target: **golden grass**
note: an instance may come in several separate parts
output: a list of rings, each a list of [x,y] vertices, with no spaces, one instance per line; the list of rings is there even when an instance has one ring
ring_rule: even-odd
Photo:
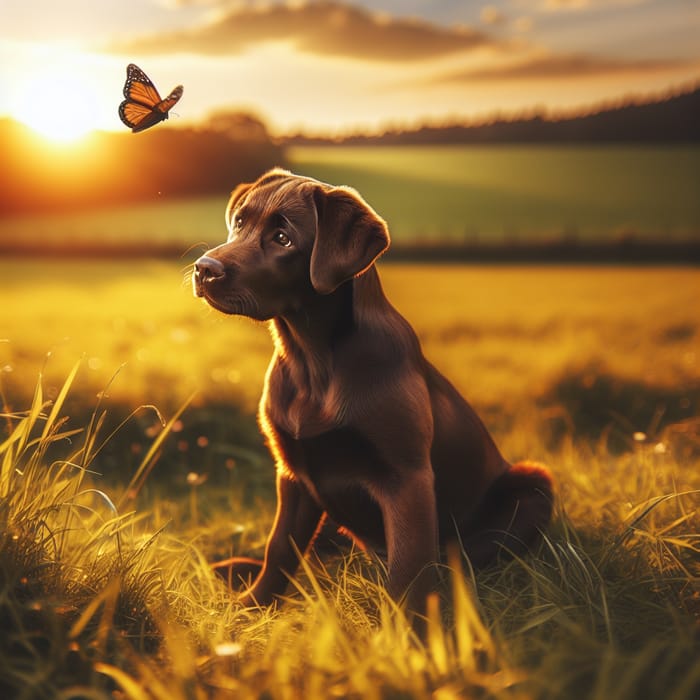
[[[458,555],[450,558],[443,601],[432,599],[426,640],[417,639],[382,585],[382,568],[355,552],[329,564],[306,562],[284,605],[276,609],[242,611],[186,532],[158,531],[147,515],[117,509],[118,496],[95,487],[85,470],[95,462],[95,435],[90,428],[74,438],[67,457],[48,463],[51,448],[67,444],[60,415],[65,391],[49,406],[38,388],[28,413],[9,417],[15,428],[0,446],[0,614],[6,633],[0,640],[0,687],[7,697],[109,697],[114,687],[126,698],[289,698],[344,697],[458,698],[465,697],[534,698],[693,698],[700,686],[697,651],[700,478],[696,461],[684,465],[649,445],[615,460],[617,477],[610,479],[610,458],[573,450],[556,454],[563,493],[558,516],[539,553],[492,568],[474,580]]]
[[[539,552],[471,577],[467,562],[455,557],[446,564],[446,586],[440,602],[433,601],[427,640],[417,640],[383,587],[383,567],[357,552],[306,565],[282,607],[244,611],[206,564],[215,554],[258,552],[272,516],[271,471],[250,418],[270,348],[264,327],[207,313],[181,284],[182,270],[165,264],[95,265],[2,264],[4,306],[0,312],[4,400],[14,413],[5,417],[0,446],[0,691],[2,697],[275,698],[659,698],[690,700],[700,691],[700,494],[697,339],[698,274],[693,269],[382,267],[385,285],[392,299],[417,327],[428,355],[489,416],[509,457],[531,456],[551,463],[559,484],[558,516]],[[161,406],[165,428],[150,409],[144,448],[135,454],[130,421],[103,446],[110,413],[128,414],[147,402]],[[613,416],[604,405],[594,419],[578,409],[610,399],[624,415]],[[605,421],[616,421],[626,440],[611,452]],[[178,420],[176,413],[194,388],[201,393]],[[218,417],[227,401],[242,406],[240,414]],[[548,428],[558,420],[567,427],[562,434]],[[195,449],[194,436],[208,438]]]
[[[652,384],[672,385],[700,380],[700,359],[697,355],[698,325],[695,302],[700,296],[700,276],[696,269],[601,267],[463,267],[387,266],[382,273],[386,289],[398,308],[413,322],[424,343],[425,351],[458,385],[468,397],[493,402],[514,395],[520,398],[539,394],[554,378],[571,369],[597,364],[622,377],[639,379]]]
[[[382,279],[391,300],[417,328],[427,356],[475,403],[501,404],[541,394],[565,372],[597,364],[617,375],[659,385],[696,384],[699,380],[697,301],[700,296],[700,276],[695,268],[539,267],[383,265]],[[90,384],[99,392],[121,366],[120,379],[110,386],[110,396],[139,405],[146,396],[149,402],[177,406],[194,390],[201,390],[203,403],[221,396],[255,406],[271,349],[265,325],[217,314],[191,296],[186,266],[140,261],[131,264],[26,262],[19,260],[0,263],[4,303],[0,313],[0,366],[23,378],[15,383],[6,370],[6,381],[17,395],[30,393],[25,377],[35,375],[49,350],[53,355],[44,372],[57,388],[77,357],[86,356]]]

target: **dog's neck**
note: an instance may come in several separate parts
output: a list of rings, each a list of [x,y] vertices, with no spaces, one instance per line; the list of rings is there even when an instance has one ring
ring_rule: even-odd
[[[333,353],[347,334],[363,330],[371,318],[371,312],[366,309],[367,299],[371,297],[371,306],[375,313],[377,306],[386,302],[376,269],[373,265],[364,274],[345,283],[328,295],[314,294],[302,308],[289,312],[270,321],[270,329],[278,356],[282,358],[294,358],[288,365],[291,372],[303,372],[302,376],[294,377],[299,386],[307,385],[313,394],[327,387],[333,370]]]
[[[304,364],[312,375],[326,375],[332,363],[332,352],[339,338],[353,327],[352,282],[348,282],[328,295],[314,294],[301,308],[290,311],[271,320],[270,327],[276,351],[282,358],[292,357],[297,361],[292,364]]]

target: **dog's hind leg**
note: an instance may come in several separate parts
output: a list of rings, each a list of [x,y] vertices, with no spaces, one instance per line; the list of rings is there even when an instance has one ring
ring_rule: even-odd
[[[531,462],[522,462],[516,464],[494,481],[487,492],[474,517],[463,526],[459,527],[461,543],[474,569],[482,568],[502,556],[524,554],[546,528],[551,518],[553,506],[553,484],[551,475],[547,467]]]

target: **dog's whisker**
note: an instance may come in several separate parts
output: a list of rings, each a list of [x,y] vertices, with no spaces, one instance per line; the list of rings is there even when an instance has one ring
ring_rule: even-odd
[[[203,253],[211,247],[205,242],[201,241],[202,242],[195,243],[191,245],[182,253],[180,257],[183,258],[189,254],[193,251],[200,249]]]

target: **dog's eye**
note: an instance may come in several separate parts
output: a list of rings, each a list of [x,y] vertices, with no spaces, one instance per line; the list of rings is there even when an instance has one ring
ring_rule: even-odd
[[[278,244],[284,247],[291,247],[292,242],[288,235],[282,231],[277,231],[273,237],[273,241]]]
[[[234,221],[234,226],[237,230],[241,228],[243,224],[243,220],[242,216],[237,216]]]

